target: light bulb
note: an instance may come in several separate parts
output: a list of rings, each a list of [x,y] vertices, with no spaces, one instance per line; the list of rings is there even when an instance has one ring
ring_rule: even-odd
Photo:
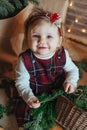
[[[71,29],[66,30],[69,32],[71,32]]]
[[[86,29],[84,29],[80,30],[84,33],[86,32]]]
[[[78,23],[78,19],[76,17],[75,22]]]
[[[73,4],[71,1],[69,5],[71,8]]]

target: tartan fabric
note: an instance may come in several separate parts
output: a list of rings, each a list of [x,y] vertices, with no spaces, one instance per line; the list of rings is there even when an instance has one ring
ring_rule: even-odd
[[[23,127],[21,126],[26,122],[30,120],[30,114],[29,113],[30,109],[27,104],[23,101],[23,100],[20,96],[18,97],[14,97],[13,102],[14,102],[14,106],[12,107],[14,107],[13,111],[15,114],[17,121],[19,127]]]
[[[64,78],[64,73],[63,66],[64,66],[66,61],[65,58],[65,52],[63,48],[61,49],[63,50],[58,50],[53,57],[47,60],[41,60],[35,57],[30,50],[28,50],[24,53],[22,55],[24,62],[24,64],[30,75],[30,86],[32,89],[34,93],[35,94],[37,95],[47,91],[48,92],[50,91],[53,86],[54,86],[54,88],[57,86],[55,85],[60,83],[62,78],[64,79],[63,76]]]
[[[23,124],[29,121],[30,119],[31,121],[31,117],[29,113],[30,111],[30,109],[26,103],[22,98],[21,95],[20,97],[16,88],[13,88],[13,113],[15,114],[18,126],[19,127],[23,127]]]
[[[32,89],[35,95],[39,95],[45,92],[46,93],[50,93],[51,91],[51,90],[59,88],[63,83],[65,78],[65,74],[63,69],[63,65],[64,67],[66,61],[65,52],[63,48],[62,49],[62,50],[57,51],[53,57],[47,60],[41,60],[35,57],[31,51],[29,50],[26,51],[21,54],[22,58],[23,56],[24,64],[30,75],[30,86]],[[18,125],[18,126],[22,126],[24,122],[26,122],[30,120],[31,118],[29,114],[30,109],[27,105],[23,100],[22,98],[18,96],[18,93],[17,95],[15,90],[14,102],[15,108],[14,106],[14,111],[17,119]]]

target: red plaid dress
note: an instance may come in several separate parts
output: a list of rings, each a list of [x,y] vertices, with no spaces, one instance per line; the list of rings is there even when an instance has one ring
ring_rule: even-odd
[[[23,58],[24,64],[29,73],[30,77],[30,86],[36,96],[41,94],[44,93],[49,93],[54,89],[59,89],[62,85],[64,81],[65,77],[65,73],[63,69],[63,65],[64,66],[66,61],[65,52],[63,48],[62,49],[57,51],[52,58],[43,60],[41,59],[36,58],[33,54],[29,49],[22,53],[21,55]],[[17,118],[18,124],[19,126],[23,125],[23,123],[30,120],[29,109],[30,109],[27,105],[23,100],[21,97],[16,97],[15,99],[16,103],[15,108],[15,113]]]

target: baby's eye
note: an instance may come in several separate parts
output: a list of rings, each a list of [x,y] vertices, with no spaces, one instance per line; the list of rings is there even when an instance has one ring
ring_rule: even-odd
[[[32,37],[37,38],[41,37],[38,35],[32,35]]]
[[[52,36],[50,35],[48,35],[47,38],[52,38]]]

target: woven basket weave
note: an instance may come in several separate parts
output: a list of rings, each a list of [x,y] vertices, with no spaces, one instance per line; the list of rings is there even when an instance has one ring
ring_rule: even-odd
[[[57,123],[61,125],[64,129],[65,130],[87,130],[87,112],[83,111],[83,110],[78,108],[74,105],[73,104],[71,101],[64,96],[63,95],[59,97],[56,104],[56,111],[57,117],[56,119]]]

